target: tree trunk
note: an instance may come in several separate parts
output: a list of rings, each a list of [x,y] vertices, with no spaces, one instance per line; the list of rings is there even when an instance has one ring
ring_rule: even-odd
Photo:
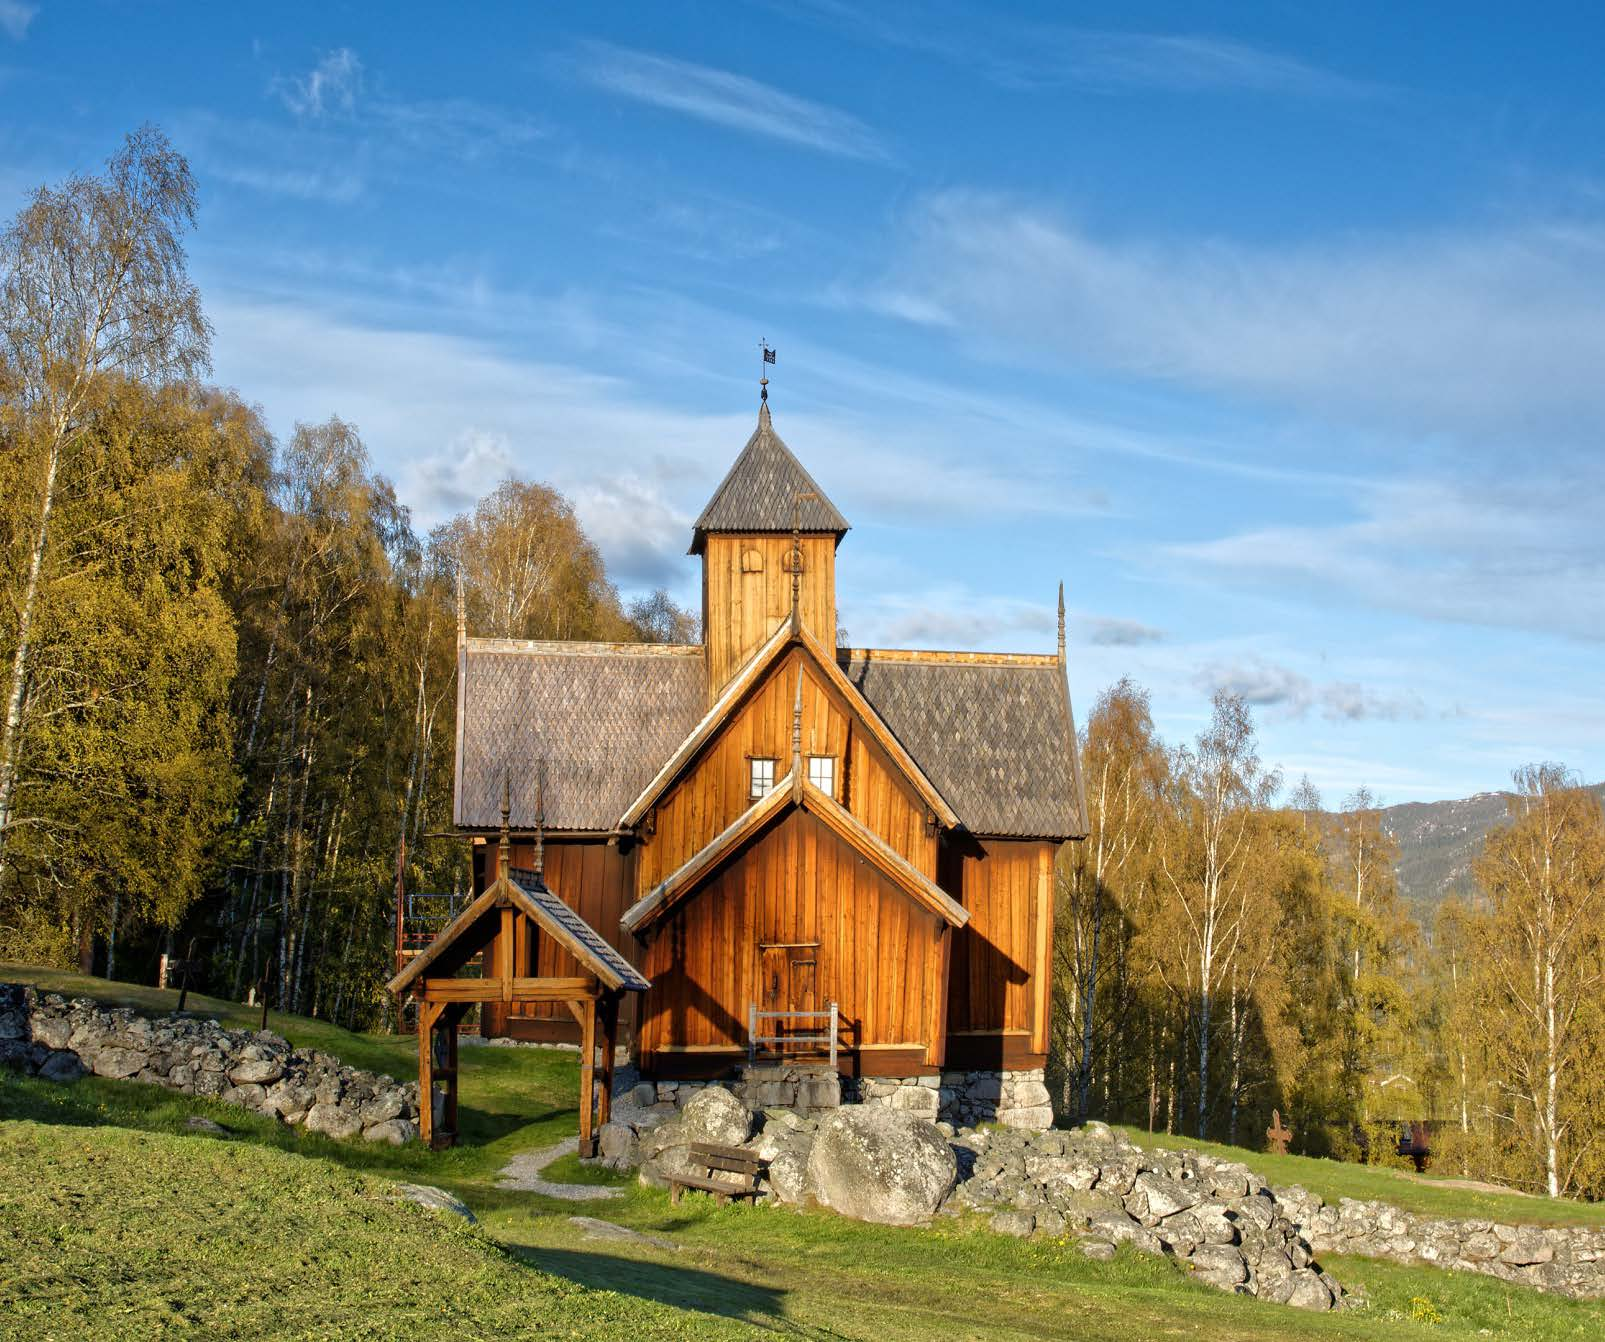
[[[16,775],[19,767],[24,696],[27,679],[32,627],[37,602],[61,453],[64,426],[58,424],[52,436],[47,461],[45,485],[38,526],[30,556],[28,574],[18,621],[17,643],[13,658],[3,735],[0,739],[0,881],[4,877],[6,861],[6,838],[11,821]]]

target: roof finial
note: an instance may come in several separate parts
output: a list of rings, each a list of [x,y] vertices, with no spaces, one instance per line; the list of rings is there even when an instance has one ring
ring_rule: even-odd
[[[534,859],[534,872],[544,885],[544,794],[545,760],[544,755],[537,764],[536,793],[536,825]]]
[[[1061,579],[1058,589],[1057,649],[1059,661],[1064,663],[1066,652],[1066,630],[1064,584]]]
[[[510,867],[510,770],[504,767],[504,783],[501,810],[501,824],[498,848],[498,879],[508,879]]]
[[[803,667],[799,659],[797,676],[793,718],[792,745],[792,768],[795,778],[801,778],[802,739],[802,709]]]
[[[761,360],[760,371],[760,403],[759,420],[760,428],[769,427],[770,418],[767,404],[768,390],[767,366],[776,364],[776,351],[768,345],[766,339],[760,339]]]
[[[463,568],[460,561],[456,564],[455,581],[455,601],[457,628],[457,643],[460,650],[466,642],[466,608],[464,587]]]

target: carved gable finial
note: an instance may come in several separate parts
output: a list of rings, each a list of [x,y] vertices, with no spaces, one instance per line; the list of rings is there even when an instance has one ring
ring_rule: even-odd
[[[510,867],[510,770],[504,766],[504,782],[502,798],[500,836],[498,846],[498,880],[507,878]]]
[[[1066,653],[1066,627],[1064,585],[1061,579],[1058,589],[1057,642],[1057,649],[1059,660],[1063,663]]]
[[[544,885],[544,793],[545,761],[544,757],[538,762],[536,784],[536,822],[534,860],[534,871]]]

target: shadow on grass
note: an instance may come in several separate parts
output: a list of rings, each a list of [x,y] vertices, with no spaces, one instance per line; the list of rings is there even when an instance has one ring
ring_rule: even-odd
[[[692,1309],[728,1318],[773,1331],[798,1332],[782,1315],[786,1291],[678,1264],[666,1264],[567,1249],[517,1248],[516,1255],[530,1265],[588,1287],[620,1293],[684,1309]]]

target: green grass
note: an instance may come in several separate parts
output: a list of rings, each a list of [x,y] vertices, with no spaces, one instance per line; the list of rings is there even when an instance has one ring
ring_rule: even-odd
[[[71,1086],[0,1076],[0,1138],[0,1226],[20,1228],[22,1273],[0,1274],[0,1332],[36,1337],[500,1336],[639,1337],[785,1336],[858,1339],[1063,1338],[1359,1339],[1584,1338],[1605,1335],[1605,1305],[1572,1303],[1474,1276],[1358,1260],[1329,1263],[1340,1280],[1370,1297],[1365,1310],[1317,1317],[1196,1286],[1172,1262],[1124,1252],[1108,1265],[1087,1261],[1072,1242],[1004,1239],[974,1220],[940,1220],[932,1230],[898,1230],[772,1207],[717,1207],[697,1196],[672,1206],[663,1194],[565,1158],[549,1168],[549,1178],[620,1186],[623,1198],[571,1203],[495,1188],[495,1174],[511,1155],[573,1134],[577,1061],[571,1052],[470,1047],[462,1052],[464,1145],[449,1153],[327,1141],[210,1101],[93,1077]],[[402,1076],[413,1041],[351,1035],[315,1022],[279,1017],[270,1023],[293,1039]],[[476,1209],[486,1233],[467,1233],[381,1199],[384,1177],[446,1186]],[[162,1009],[156,991],[50,974],[47,986]],[[1267,1174],[1332,1195],[1309,1170],[1330,1163],[1232,1152]],[[597,1216],[666,1241],[673,1247],[583,1239],[568,1217]],[[188,1135],[183,1120],[200,1112],[234,1133],[227,1142]],[[283,1307],[269,1312],[251,1304],[251,1282],[270,1282]],[[1332,1165],[1331,1173],[1370,1180],[1389,1172]],[[48,976],[0,965],[0,979]],[[1368,1182],[1343,1189],[1366,1196]]]
[[[1511,1192],[1491,1192],[1457,1186],[1450,1176],[1420,1175],[1380,1166],[1367,1166],[1320,1158],[1265,1153],[1124,1126],[1120,1130],[1141,1146],[1196,1150],[1243,1162],[1274,1185],[1298,1185],[1334,1204],[1342,1197],[1383,1200],[1419,1214],[1437,1217],[1501,1221],[1512,1224],[1605,1226],[1605,1204],[1532,1196]]]
[[[461,1219],[397,1201],[388,1182],[250,1143],[104,1128],[59,1128],[24,1122],[0,1123],[0,1223],[6,1227],[6,1271],[0,1275],[0,1327],[6,1336],[36,1339],[142,1339],[184,1335],[206,1339],[426,1337],[696,1338],[745,1335],[728,1320],[585,1286],[531,1266]]]

